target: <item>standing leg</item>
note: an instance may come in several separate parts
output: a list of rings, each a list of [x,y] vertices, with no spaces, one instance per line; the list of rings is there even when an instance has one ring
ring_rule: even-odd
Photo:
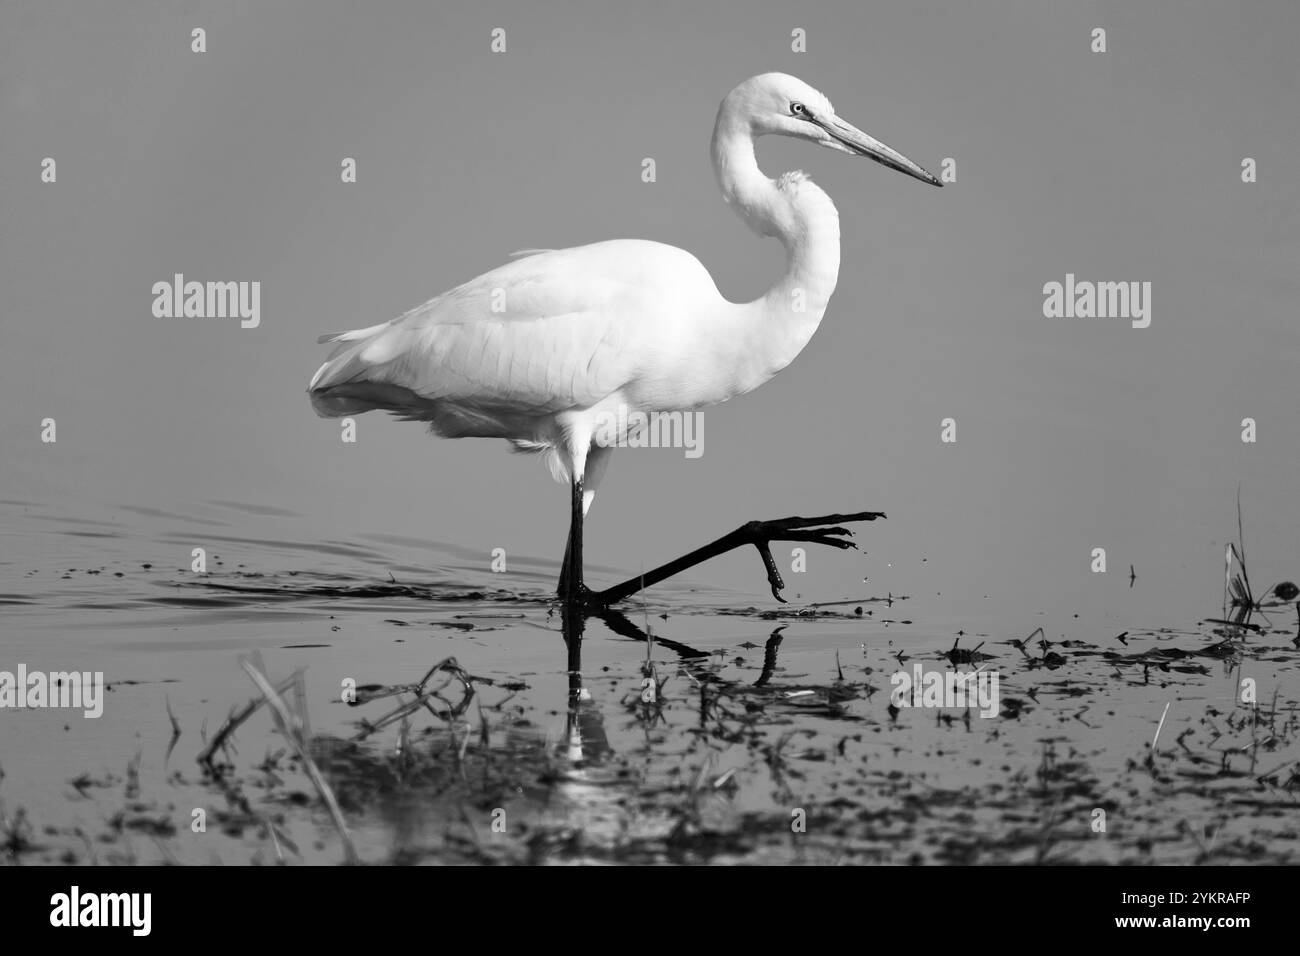
[[[571,485],[571,520],[569,538],[559,584],[559,597],[571,606],[581,606],[585,599],[586,588],[583,582],[583,481],[579,478],[574,478]]]
[[[571,479],[571,524],[557,589],[558,597],[572,608],[584,608],[590,595],[583,578],[583,530],[585,515],[591,505],[600,482],[607,469],[612,448],[591,443],[590,438],[582,438],[580,433],[568,450]]]
[[[562,598],[566,595],[568,588],[569,565],[570,563],[573,544],[573,529],[571,527],[566,540],[566,546],[563,558],[560,567],[560,573],[557,588],[557,595]]]

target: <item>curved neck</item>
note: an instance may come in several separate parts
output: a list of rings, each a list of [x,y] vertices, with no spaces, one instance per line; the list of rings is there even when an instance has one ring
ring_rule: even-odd
[[[746,118],[729,111],[725,102],[716,122],[711,149],[714,172],[725,200],[757,234],[779,238],[787,252],[786,271],[760,300],[748,304],[774,319],[784,319],[800,326],[810,321],[814,329],[824,313],[837,282],[840,259],[839,216],[829,196],[801,173],[787,173],[775,181],[763,174],[755,159],[753,135]]]

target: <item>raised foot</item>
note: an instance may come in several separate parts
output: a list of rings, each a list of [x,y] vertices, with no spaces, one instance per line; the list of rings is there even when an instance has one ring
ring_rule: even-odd
[[[592,592],[584,590],[573,602],[566,600],[563,590],[560,595],[567,608],[581,608],[589,614],[597,613],[647,588],[718,556],[747,545],[755,546],[763,560],[773,595],[779,602],[786,603],[779,592],[785,587],[771,552],[770,543],[776,541],[810,542],[843,549],[856,547],[850,539],[853,533],[842,525],[862,521],[872,521],[886,516],[879,512],[860,512],[845,514],[834,514],[817,517],[793,517],[763,521],[752,521],[714,541],[658,567],[602,591]]]
[[[748,522],[734,533],[748,543],[753,544],[762,558],[773,597],[781,603],[789,603],[780,595],[785,585],[769,547],[773,541],[809,542],[844,549],[857,548],[852,540],[853,532],[841,524],[863,521],[873,521],[887,516],[880,512],[860,512],[848,514],[837,514],[815,517],[798,517]]]

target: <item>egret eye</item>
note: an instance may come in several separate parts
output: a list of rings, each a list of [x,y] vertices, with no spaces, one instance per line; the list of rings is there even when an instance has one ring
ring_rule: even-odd
[[[806,109],[803,103],[793,102],[790,105],[791,114],[797,116],[802,116],[806,115]]]

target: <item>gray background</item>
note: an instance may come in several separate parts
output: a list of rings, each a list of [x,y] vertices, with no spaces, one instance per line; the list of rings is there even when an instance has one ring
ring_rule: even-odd
[[[955,601],[1124,602],[1130,560],[1151,608],[1192,601],[1191,615],[1217,606],[1224,539],[1235,532],[1234,492],[1242,482],[1257,579],[1297,575],[1297,186],[1300,8],[1295,3],[483,3],[5,3],[0,6],[0,495],[108,515],[122,503],[179,509],[213,498],[291,510],[298,537],[395,532],[517,554],[560,556],[567,496],[535,460],[508,455],[500,442],[429,440],[418,426],[365,415],[356,446],[340,443],[338,422],[315,419],[303,390],[326,353],[316,334],[381,322],[525,248],[643,236],[695,252],[731,299],[756,297],[781,270],[780,246],[751,236],[716,195],[706,149],[718,100],[741,79],[772,68],[792,72],[827,93],[841,115],[931,169],[955,156],[959,182],[937,191],[872,164],[798,143],[762,140],[758,159],[769,174],[803,167],[836,199],[844,232],[842,280],[820,331],[797,362],[758,392],[706,413],[705,456],[689,462],[677,451],[628,451],[618,455],[588,524],[588,560],[637,570],[751,518],[863,508],[885,509],[891,520],[867,529],[865,558],[817,552],[793,585],[810,597],[934,590]],[[1153,324],[1042,318],[1042,285],[1070,271],[1083,279],[1152,281]],[[263,323],[153,318],[150,286],[176,272],[198,280],[261,280]],[[762,591],[757,559],[744,553],[699,570],[701,578]],[[1091,548],[1108,548],[1111,574],[1089,574]],[[341,157],[358,158],[359,184],[339,183]],[[958,418],[958,444],[939,443],[942,417]],[[1108,29],[1109,53],[1089,52],[1091,27]],[[58,445],[40,444],[39,421],[58,419]],[[1240,183],[1241,157],[1258,159],[1260,182]],[[1259,420],[1259,444],[1240,443],[1242,417]],[[191,27],[208,29],[208,53],[189,52]],[[508,53],[489,53],[489,30],[507,29]],[[43,156],[57,158],[58,184],[40,184]],[[808,53],[789,52],[791,28],[808,30]],[[640,182],[644,156],[657,159],[658,183]]]

